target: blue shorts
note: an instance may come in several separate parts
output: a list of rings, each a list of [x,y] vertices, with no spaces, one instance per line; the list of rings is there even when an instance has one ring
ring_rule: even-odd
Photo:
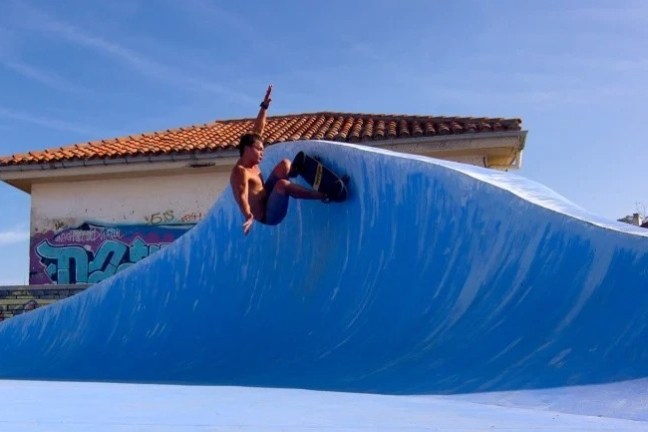
[[[280,194],[280,193],[274,190],[276,184],[279,178],[272,173],[264,184],[264,188],[266,193],[267,199],[264,218],[261,222],[267,225],[277,225],[285,218],[288,208],[289,196]]]

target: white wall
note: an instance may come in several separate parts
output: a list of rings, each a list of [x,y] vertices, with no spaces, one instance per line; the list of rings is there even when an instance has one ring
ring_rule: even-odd
[[[211,207],[218,196],[226,187],[228,180],[227,173],[209,173],[133,178],[109,179],[87,181],[33,184],[32,188],[31,233],[60,229],[63,226],[71,226],[80,221],[96,220],[105,222],[120,223],[197,222]]]

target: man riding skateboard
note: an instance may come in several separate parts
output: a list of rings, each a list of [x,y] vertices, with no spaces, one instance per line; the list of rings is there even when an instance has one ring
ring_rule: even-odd
[[[291,162],[287,159],[282,160],[275,166],[267,180],[264,181],[259,165],[263,157],[264,146],[262,137],[266,122],[267,110],[271,102],[271,96],[272,86],[268,86],[252,131],[241,136],[238,146],[240,157],[231,171],[230,182],[234,197],[244,218],[243,229],[244,235],[248,234],[255,220],[267,225],[277,225],[285,218],[287,212],[289,197],[300,199],[315,199],[326,200],[326,196],[320,192],[308,189],[288,181],[289,177],[295,177],[295,173],[291,172]]]

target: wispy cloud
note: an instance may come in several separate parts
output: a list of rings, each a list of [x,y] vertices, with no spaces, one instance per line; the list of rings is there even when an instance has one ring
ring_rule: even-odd
[[[35,31],[46,32],[75,45],[92,50],[97,53],[109,56],[143,76],[154,79],[160,82],[190,91],[200,91],[214,93],[242,103],[250,103],[257,100],[247,95],[230,89],[223,84],[191,76],[185,71],[179,70],[156,61],[135,50],[84,31],[70,24],[49,15],[42,11],[24,3],[21,3],[17,6],[27,18],[24,23]]]
[[[58,130],[77,133],[85,135],[95,135],[97,130],[89,127],[85,127],[62,120],[32,114],[14,110],[0,106],[0,118],[28,123],[46,127]]]
[[[38,82],[57,91],[73,93],[90,93],[90,91],[82,88],[52,73],[49,73],[29,65],[23,62],[7,58],[0,57],[0,64],[24,77]]]
[[[0,232],[0,246],[10,245],[27,241],[29,238],[29,231],[25,229],[14,229],[6,231]]]
[[[28,64],[20,60],[19,51],[19,45],[16,41],[17,37],[15,33],[5,27],[0,26],[0,66],[12,71],[25,78],[33,80],[61,92],[80,93],[89,93],[89,90],[83,89],[77,85],[51,72],[48,72]]]

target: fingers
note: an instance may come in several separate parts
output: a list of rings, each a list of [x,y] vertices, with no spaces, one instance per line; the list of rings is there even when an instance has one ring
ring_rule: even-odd
[[[243,229],[244,235],[247,235],[249,232],[252,226],[254,219],[252,218],[248,218],[243,224]]]

